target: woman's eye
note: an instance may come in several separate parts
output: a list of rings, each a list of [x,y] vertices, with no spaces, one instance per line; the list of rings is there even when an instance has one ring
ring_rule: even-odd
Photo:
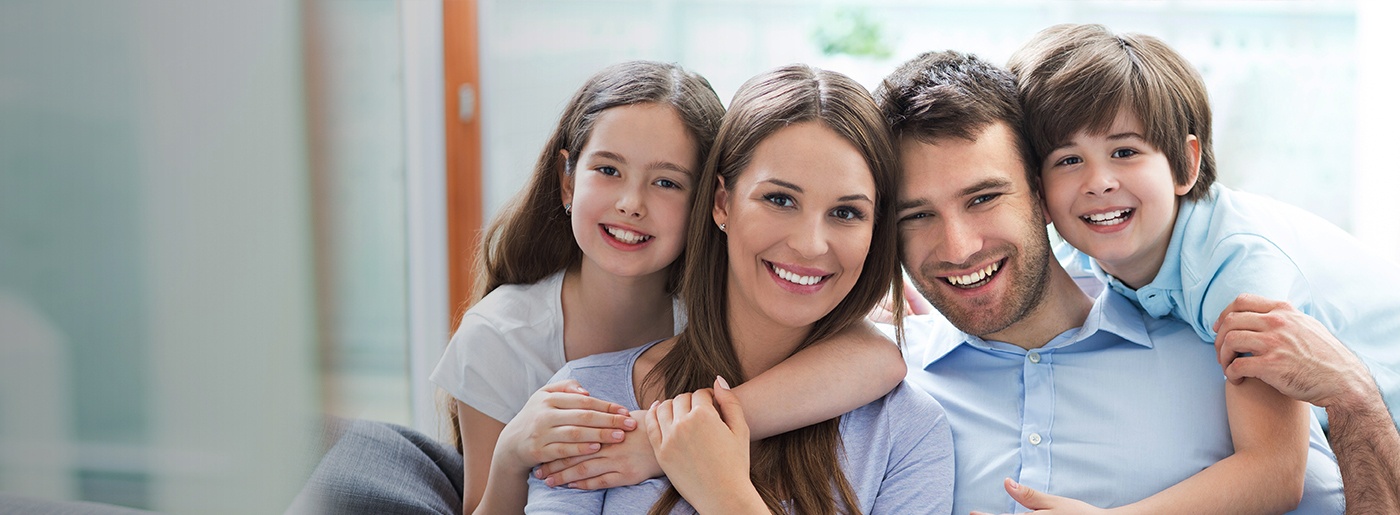
[[[832,211],[832,215],[838,219],[847,221],[864,220],[865,216],[864,213],[854,208],[846,207],[838,207]]]
[[[1111,155],[1111,157],[1116,158],[1124,158],[1133,156],[1138,154],[1137,150],[1129,149],[1119,149],[1114,151]]]
[[[774,194],[767,194],[762,197],[764,200],[779,207],[791,207],[795,206],[795,201],[788,195],[772,193]]]
[[[612,176],[616,176],[620,175],[620,171],[614,167],[610,166],[601,166],[596,168],[598,172],[604,175]]]

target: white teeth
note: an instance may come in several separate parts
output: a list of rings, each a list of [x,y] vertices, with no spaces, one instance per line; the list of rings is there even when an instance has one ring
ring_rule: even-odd
[[[1126,221],[1125,215],[1132,211],[1131,209],[1122,209],[1113,211],[1095,214],[1087,215],[1080,218],[1097,225],[1115,225]]]
[[[977,283],[994,274],[999,268],[999,262],[995,262],[984,268],[972,273],[960,276],[954,276],[946,278],[947,281],[956,286],[965,286]]]
[[[811,285],[821,281],[824,277],[820,276],[805,276],[794,273],[774,265],[773,269],[777,275],[786,281],[801,285]]]
[[[634,244],[651,239],[651,236],[645,235],[622,229],[614,228],[615,227],[605,226],[607,232],[616,239],[628,244]]]

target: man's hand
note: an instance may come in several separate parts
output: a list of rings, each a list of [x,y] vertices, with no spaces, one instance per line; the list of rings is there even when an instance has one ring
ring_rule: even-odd
[[[1225,309],[1215,324],[1218,359],[1228,379],[1237,385],[1248,377],[1258,378],[1287,396],[1322,407],[1358,401],[1369,390],[1375,390],[1372,378],[1364,364],[1320,323],[1287,303],[1249,294],[1242,294]]]

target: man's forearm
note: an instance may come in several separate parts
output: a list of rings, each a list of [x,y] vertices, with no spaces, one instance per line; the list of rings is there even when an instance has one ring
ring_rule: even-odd
[[[1373,387],[1353,402],[1327,407],[1330,431],[1330,442],[1339,462],[1344,488],[1348,514],[1400,513],[1400,436],[1378,391]]]

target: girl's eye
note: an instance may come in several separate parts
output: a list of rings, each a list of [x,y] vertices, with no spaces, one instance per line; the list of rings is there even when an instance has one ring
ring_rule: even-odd
[[[601,166],[596,168],[596,171],[604,175],[612,176],[616,176],[620,175],[620,171],[614,167],[610,166]]]
[[[863,220],[866,218],[864,213],[857,209],[850,207],[838,207],[831,212],[832,216],[844,221],[858,221]]]
[[[1125,148],[1116,150],[1111,154],[1111,157],[1116,158],[1124,158],[1131,157],[1138,154],[1137,150],[1129,149]]]
[[[683,187],[680,183],[667,179],[663,178],[656,181],[655,184],[663,188],[672,189],[683,189]]]
[[[1066,156],[1055,163],[1055,166],[1062,166],[1078,164],[1083,160],[1077,156]]]
[[[776,193],[770,193],[763,196],[763,200],[779,207],[789,208],[795,206],[795,201],[788,195]]]

